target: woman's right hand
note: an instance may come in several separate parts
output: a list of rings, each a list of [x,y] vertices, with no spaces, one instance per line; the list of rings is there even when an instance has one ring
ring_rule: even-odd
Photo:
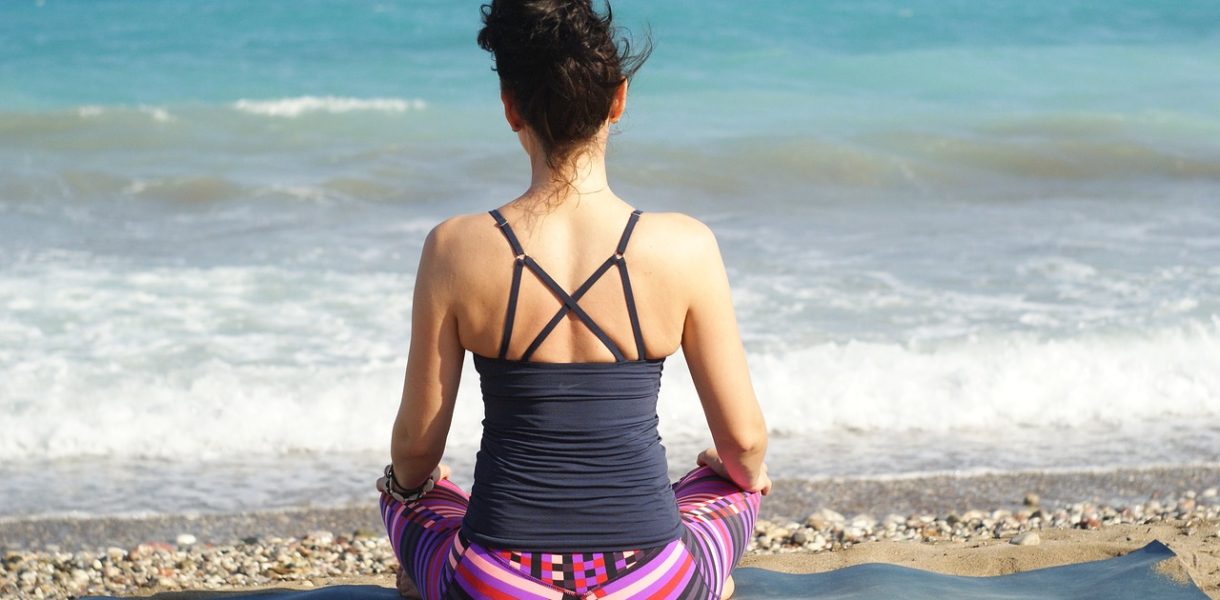
[[[710,447],[699,453],[696,461],[698,466],[706,466],[723,479],[733,481],[717,451],[714,447]],[[767,468],[764,462],[751,486],[744,490],[751,492],[758,492],[765,496],[771,491],[772,483],[767,473]]]

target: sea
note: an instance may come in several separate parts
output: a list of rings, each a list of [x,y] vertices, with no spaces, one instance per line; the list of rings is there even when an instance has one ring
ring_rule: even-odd
[[[816,0],[615,0],[613,17],[637,49],[651,43],[653,54],[632,82],[628,111],[610,139],[609,166],[614,191],[644,211],[686,211],[715,230],[726,262],[754,384],[771,429],[769,468],[777,479],[878,481],[1020,473],[1085,473],[1220,466],[1220,4],[1211,0]],[[372,505],[402,387],[414,276],[425,233],[448,215],[486,211],[516,196],[528,186],[528,163],[503,118],[492,60],[476,44],[481,2],[473,0],[4,0],[0,2],[0,521],[242,512]],[[710,436],[681,354],[667,361],[658,412],[674,475],[689,469]],[[475,371],[466,365],[445,457],[460,484],[470,483],[483,415]]]

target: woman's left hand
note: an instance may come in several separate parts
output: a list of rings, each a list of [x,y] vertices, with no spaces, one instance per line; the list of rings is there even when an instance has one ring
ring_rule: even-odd
[[[449,466],[443,463],[439,463],[434,469],[430,476],[435,483],[443,479],[448,480],[451,474],[451,470]],[[384,476],[377,479],[376,484],[376,489],[382,493],[388,493],[389,488],[388,486],[389,482],[388,478]]]

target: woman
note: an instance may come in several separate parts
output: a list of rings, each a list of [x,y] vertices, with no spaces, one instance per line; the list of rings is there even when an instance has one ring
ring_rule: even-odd
[[[494,55],[506,120],[530,158],[532,177],[526,192],[493,212],[449,218],[427,236],[416,281],[410,351],[402,402],[393,428],[392,463],[379,483],[383,518],[402,567],[400,590],[428,598],[721,598],[733,593],[730,574],[750,539],[760,500],[771,488],[764,464],[766,428],[750,383],[723,265],[712,232],[698,221],[680,214],[640,213],[616,196],[606,183],[605,154],[609,126],[622,117],[628,80],[643,59],[616,41],[610,14],[597,15],[589,0],[496,0],[484,7],[479,44]],[[698,455],[697,468],[671,487],[657,429],[656,405],[662,362],[681,346],[689,365],[715,445]],[[470,496],[447,480],[448,468],[441,464],[465,351],[474,353],[487,413]]]

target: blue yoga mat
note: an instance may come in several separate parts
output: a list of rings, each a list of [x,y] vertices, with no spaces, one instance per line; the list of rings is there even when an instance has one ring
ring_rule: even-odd
[[[799,575],[781,574],[754,568],[738,569],[734,574],[738,592],[734,597],[740,600],[780,599],[865,600],[901,599],[908,600],[1100,600],[1209,600],[1193,583],[1176,581],[1157,572],[1157,565],[1167,559],[1175,560],[1175,554],[1165,545],[1154,541],[1141,549],[1117,558],[990,577],[969,577],[945,575],[887,564],[866,564],[843,568],[832,572]]]
[[[1207,596],[1190,581],[1179,582],[1157,572],[1158,563],[1176,557],[1169,548],[1158,542],[1153,542],[1141,549],[1118,558],[991,577],[968,577],[944,575],[910,568],[884,564],[864,564],[825,573],[807,574],[787,574],[756,568],[740,568],[733,573],[738,588],[734,598],[740,600],[814,599],[819,600],[1103,600],[1208,600]],[[223,600],[257,599],[266,600],[400,600],[394,589],[368,585],[361,586],[345,585],[298,592],[268,591],[244,595],[220,594]]]

